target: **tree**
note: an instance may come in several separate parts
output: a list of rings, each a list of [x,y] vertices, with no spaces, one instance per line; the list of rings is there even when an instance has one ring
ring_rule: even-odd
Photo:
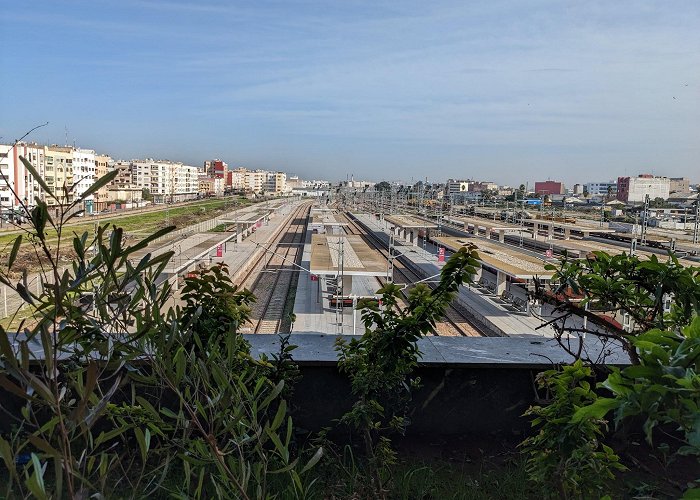
[[[612,256],[595,251],[583,260],[562,259],[559,266],[546,266],[555,272],[556,284],[550,287],[537,283],[535,296],[555,306],[552,320],[547,323],[555,327],[560,345],[576,359],[575,365],[542,375],[546,388],[553,389],[554,397],[547,408],[534,407],[527,413],[534,416],[533,425],[540,428],[540,434],[523,442],[528,457],[528,469],[534,481],[544,484],[555,480],[567,498],[572,492],[576,497],[583,483],[571,472],[583,467],[600,473],[591,484],[600,490],[604,485],[599,480],[619,468],[616,457],[610,449],[599,443],[608,413],[612,414],[615,426],[630,425],[643,432],[649,445],[655,446],[668,464],[678,455],[700,457],[700,316],[700,267],[683,266],[672,253],[664,263],[654,255],[647,259],[625,254]],[[605,378],[596,386],[607,391],[601,398],[591,391],[589,379],[595,374],[581,363],[599,364],[605,357],[592,359],[585,350],[583,337],[587,334],[598,337],[605,352],[609,343],[622,345],[633,364],[622,368],[615,366],[598,366],[597,375]],[[683,498],[700,498],[700,489],[690,484]],[[578,337],[578,346],[573,348],[568,336]],[[568,320],[581,317],[587,319],[585,323]],[[577,381],[570,378],[576,372]]]
[[[393,432],[403,434],[408,424],[408,407],[412,389],[418,385],[418,380],[412,377],[412,372],[417,366],[420,355],[417,344],[418,339],[430,332],[442,316],[462,284],[471,280],[479,264],[475,247],[463,247],[450,258],[441,271],[439,284],[433,289],[422,283],[412,288],[403,300],[402,295],[403,286],[388,282],[378,292],[381,296],[381,303],[375,299],[361,299],[357,307],[361,312],[365,331],[362,337],[347,342],[340,337],[335,345],[339,354],[339,370],[349,376],[353,395],[356,399],[352,409],[342,417],[341,421],[360,433],[369,462],[370,474],[375,485],[374,496],[386,496],[380,470],[393,462],[394,456],[388,435]],[[405,301],[406,306],[399,305]]]
[[[234,288],[223,266],[185,279],[185,309],[168,308],[173,287],[162,275],[173,253],[139,255],[148,245],[175,228],[165,228],[126,246],[123,229],[109,224],[98,225],[94,233],[68,235],[72,228],[66,226],[83,200],[114,179],[116,170],[100,178],[72,203],[58,206],[56,216],[40,198],[29,212],[28,245],[21,234],[9,245],[6,265],[0,265],[0,281],[20,296],[24,304],[9,321],[15,332],[0,326],[0,382],[3,418],[0,436],[0,460],[4,465],[2,497],[77,498],[135,495],[146,497],[174,496],[192,498],[271,498],[275,492],[284,498],[308,498],[308,483],[303,476],[322,456],[319,448],[304,466],[292,445],[293,423],[287,412],[285,386],[295,374],[288,339],[282,339],[280,352],[271,358],[252,359],[249,346],[236,329],[247,317],[252,294]],[[36,287],[27,287],[27,273],[17,282],[14,271],[21,250],[35,252],[41,264]],[[52,200],[57,198],[27,159],[20,157],[25,167]],[[71,266],[63,266],[67,246],[75,255]]]
[[[557,266],[547,264],[546,269],[555,271],[551,285],[536,284],[535,297],[554,306],[554,316],[558,319],[548,322],[555,328],[560,343],[567,349],[567,336],[581,337],[586,333],[601,338],[604,342],[617,341],[628,353],[633,363],[638,363],[638,353],[629,336],[657,328],[664,330],[669,328],[678,329],[687,326],[700,311],[700,267],[685,266],[672,254],[665,263],[655,255],[648,258],[625,254],[611,256],[603,252],[592,252],[586,259],[573,259],[565,256]],[[585,317],[589,325],[584,328],[573,320],[578,317]],[[584,355],[580,350],[571,354],[577,357]]]
[[[613,198],[613,190],[612,186],[609,185],[607,188],[606,201],[611,201]]]
[[[375,185],[375,191],[390,191],[391,189],[391,185],[386,181],[381,181]]]
[[[145,201],[152,201],[153,197],[153,196],[148,188],[143,188],[142,191],[142,199]]]

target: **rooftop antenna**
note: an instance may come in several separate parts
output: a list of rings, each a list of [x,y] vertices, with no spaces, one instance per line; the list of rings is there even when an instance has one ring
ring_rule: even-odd
[[[68,146],[68,132],[67,125],[64,125],[65,135],[65,145]]]

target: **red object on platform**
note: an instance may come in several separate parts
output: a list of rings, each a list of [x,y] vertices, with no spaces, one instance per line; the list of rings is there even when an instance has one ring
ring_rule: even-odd
[[[311,281],[318,281],[318,277],[317,275],[311,274]]]
[[[216,257],[222,257],[223,255],[223,244],[222,246],[221,244],[217,246],[216,251]]]
[[[445,260],[445,251],[444,247],[440,247],[438,250],[438,262],[444,262]]]

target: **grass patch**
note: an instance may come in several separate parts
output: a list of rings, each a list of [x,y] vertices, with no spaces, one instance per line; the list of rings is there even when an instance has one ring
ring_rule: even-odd
[[[445,460],[426,460],[410,457],[403,457],[387,471],[384,480],[387,487],[387,498],[411,500],[465,499],[469,500],[542,498],[542,492],[538,492],[536,487],[527,481],[527,474],[523,462],[517,457],[503,463],[497,464],[484,461],[477,463],[469,461],[456,462]],[[347,499],[370,498],[372,494],[371,486],[362,461],[357,459],[346,446],[344,456],[340,459],[327,459],[321,463],[315,471],[318,481],[312,498],[321,499],[328,498]]]
[[[97,220],[89,217],[73,220],[69,225],[64,226],[63,235],[64,241],[68,241],[75,234],[81,235],[86,232],[90,235],[94,234],[97,224],[104,225],[114,225],[123,229],[127,238],[140,234],[150,234],[161,228],[172,225],[178,228],[186,227],[208,219],[213,218],[235,209],[239,209],[254,203],[246,199],[237,199],[234,206],[230,200],[216,199],[209,199],[182,206],[170,207],[163,204],[162,209],[125,215],[120,215]],[[38,260],[31,247],[31,243],[25,238],[19,253],[20,257],[16,267],[19,272],[25,269],[29,272],[35,271],[39,265]],[[14,241],[20,233],[15,232],[8,234],[0,235],[0,259],[6,258]],[[58,243],[57,233],[49,228],[47,232],[47,242],[54,244]],[[70,246],[62,245],[62,259],[72,260]]]
[[[180,227],[189,223],[193,223],[192,218],[202,220],[216,216],[211,212],[231,210],[244,207],[252,203],[246,199],[236,200],[235,208],[229,200],[215,199],[213,200],[206,200],[181,206],[177,206],[168,209],[168,205],[163,205],[162,209],[136,213],[132,215],[117,215],[113,217],[94,219],[87,217],[80,219],[73,219],[72,223],[65,227],[66,234],[76,233],[80,235],[84,232],[93,233],[96,224],[114,224],[128,232],[135,231],[151,232],[166,225],[168,221],[175,226]],[[18,233],[0,235],[0,247],[12,243],[16,237]],[[56,239],[56,233],[52,230],[47,230],[47,239],[51,241]]]

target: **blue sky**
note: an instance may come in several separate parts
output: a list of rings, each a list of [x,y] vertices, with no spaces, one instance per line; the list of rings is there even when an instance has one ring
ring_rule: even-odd
[[[41,142],[64,143],[66,127],[69,141],[123,158],[151,156],[200,164],[205,158],[220,157],[232,165],[286,170],[310,178],[420,179],[475,178],[513,184],[550,178],[572,183],[601,180],[643,172],[688,177],[700,183],[700,3],[696,1],[454,1],[256,1],[252,2],[114,0],[13,2],[4,6],[0,45],[3,76],[0,88],[0,142],[9,142],[40,122],[51,122],[30,137]]]

